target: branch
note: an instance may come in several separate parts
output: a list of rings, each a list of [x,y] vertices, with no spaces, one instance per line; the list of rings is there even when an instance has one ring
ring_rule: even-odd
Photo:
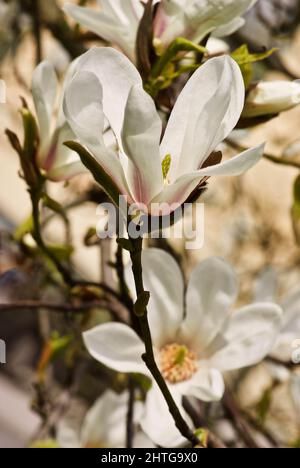
[[[264,153],[263,156],[266,159],[276,164],[281,165],[287,166],[295,168],[299,170],[300,168],[300,162],[295,161],[291,159],[276,156],[268,153]],[[244,146],[232,139],[228,138],[227,140],[226,138],[226,143],[232,148],[239,151],[245,151],[249,150],[249,147]]]
[[[223,405],[228,415],[233,422],[240,436],[243,440],[248,448],[256,449],[261,447],[258,445],[253,436],[250,427],[242,415],[240,410],[233,396],[230,391],[226,390],[223,400]]]
[[[138,316],[140,326],[145,345],[145,353],[142,357],[151,374],[161,391],[167,404],[176,426],[183,437],[187,439],[191,443],[193,447],[201,446],[200,441],[189,427],[182,416],[178,407],[156,363],[153,348],[151,333],[148,318],[147,306],[145,306],[143,311],[139,311]],[[144,298],[147,294],[144,288],[142,264],[142,250],[143,238],[138,239],[130,239],[132,246],[131,256],[132,264],[132,269],[134,277],[137,295],[138,298]]]
[[[49,310],[57,312],[77,314],[81,314],[92,309],[98,308],[105,309],[112,313],[112,314],[116,320],[127,323],[128,312],[126,308],[119,303],[115,301],[111,301],[103,299],[93,302],[91,302],[78,305],[68,304],[57,304],[49,302],[35,301],[31,301],[13,302],[5,304],[0,304],[0,311],[21,310],[31,309],[32,310]]]

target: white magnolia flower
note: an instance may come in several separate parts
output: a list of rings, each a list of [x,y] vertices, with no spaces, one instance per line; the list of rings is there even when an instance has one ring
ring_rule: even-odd
[[[108,390],[99,398],[87,413],[81,425],[78,419],[78,413],[74,418],[68,417],[62,421],[58,429],[57,440],[61,448],[126,448],[126,424],[128,408],[128,395],[126,391],[120,395]],[[134,438],[134,444],[135,448],[152,448],[153,444],[142,431],[138,431]],[[134,412],[136,425],[141,415],[142,407],[142,403],[136,403]]]
[[[81,57],[77,65],[77,72],[66,90],[64,102],[65,115],[78,140],[88,149],[101,168],[110,178],[120,195],[125,195],[129,203],[141,204],[147,212],[153,213],[153,204],[167,203],[164,214],[169,214],[171,204],[175,203],[181,206],[205,178],[216,175],[240,175],[258,162],[263,154],[263,146],[251,149],[221,164],[210,165],[216,162],[209,157],[219,144],[228,136],[239,120],[244,104],[244,85],[239,66],[229,57],[221,57],[210,60],[198,70],[194,74],[182,91],[174,107],[161,143],[162,124],[153,100],[144,90],[141,77],[130,61],[122,54],[111,48],[94,48]],[[101,132],[107,119],[119,145],[119,151],[115,152],[107,148],[103,140]],[[168,158],[169,166],[163,175],[162,164]]]
[[[243,116],[248,118],[280,113],[288,110],[296,106],[300,103],[300,82],[296,81],[292,82],[284,81],[276,81],[272,82],[260,82],[251,90],[246,99],[245,107],[243,112]]]
[[[296,351],[293,346],[300,340],[300,291],[299,289],[287,295],[280,305],[283,310],[283,319],[280,334],[270,354],[274,358],[285,363],[291,361],[293,352]],[[276,272],[272,269],[268,269],[263,272],[257,281],[254,296],[254,301],[260,302],[267,301],[272,301],[276,302],[277,290],[277,277]]]
[[[159,41],[162,47],[167,47],[176,37],[184,37],[198,42],[213,31],[216,36],[223,37],[232,33],[243,25],[244,21],[241,17],[257,0],[154,0],[154,4],[160,3],[154,21],[154,36],[155,42]],[[109,42],[118,46],[131,60],[135,62],[136,41],[138,28],[143,14],[144,8],[142,4],[145,0],[98,0],[100,10],[68,4],[64,5],[64,11],[81,25]]]
[[[156,360],[174,398],[183,414],[182,404],[182,396],[192,396],[206,402],[217,401],[222,398],[224,391],[223,373],[256,364],[266,356],[274,344],[281,324],[281,310],[277,305],[264,303],[251,305],[231,314],[231,308],[237,296],[237,282],[231,266],[221,259],[211,258],[201,263],[195,270],[190,279],[186,293],[182,273],[174,259],[162,250],[151,249],[143,253],[143,265],[145,288],[150,291],[149,318]],[[108,367],[120,372],[150,375],[141,357],[144,351],[144,345],[136,333],[126,325],[114,323],[97,326],[84,334],[84,340],[88,350],[93,357]],[[148,436],[158,445],[169,446],[178,445],[180,438],[159,389],[154,382],[151,390],[147,393],[145,411],[141,421],[141,426]],[[134,292],[133,279],[129,269],[127,273],[129,288]]]
[[[59,106],[58,115],[56,116],[55,109],[57,101],[58,87],[58,80],[53,66],[47,62],[42,62],[34,71],[32,83],[32,92],[38,121],[40,136],[40,143],[37,158],[38,165],[46,174],[49,179],[57,181],[62,180],[66,180],[80,173],[86,171],[77,154],[63,145],[64,141],[76,138],[70,127],[66,121],[62,108],[62,93],[59,99]],[[72,76],[76,62],[70,66],[65,78],[63,89],[66,87]]]
[[[215,37],[224,37],[230,35],[238,29],[243,26],[244,22],[242,15],[254,5],[257,0],[166,0],[160,2],[154,23],[154,37],[159,39],[162,44],[166,47],[177,37],[184,37],[198,43],[202,41],[208,34],[213,33]]]

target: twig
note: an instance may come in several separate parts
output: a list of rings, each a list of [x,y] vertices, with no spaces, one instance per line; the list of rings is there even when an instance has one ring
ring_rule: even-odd
[[[35,301],[31,301],[13,302],[5,304],[0,304],[0,311],[21,310],[31,309],[32,310],[50,310],[58,312],[77,314],[81,314],[86,311],[97,308],[105,309],[112,313],[112,314],[117,321],[127,322],[128,312],[126,308],[119,303],[115,301],[110,301],[103,299],[94,302],[84,303],[79,305],[67,304],[57,304],[49,302]]]
[[[228,415],[233,422],[240,436],[243,440],[248,448],[261,448],[257,443],[254,438],[251,432],[251,429],[241,413],[241,412],[233,396],[229,390],[226,390],[223,400],[223,405]]]
[[[206,428],[206,425],[204,420],[199,413],[190,402],[187,398],[184,398],[183,403],[184,408],[191,418],[195,427],[198,428],[203,428],[207,430],[208,434],[208,444],[209,448],[222,449],[226,449],[227,447],[226,446],[221,439],[214,434],[210,429]]]
[[[156,363],[153,348],[151,333],[148,318],[147,306],[145,306],[144,310],[139,312],[138,317],[143,338],[145,345],[145,353],[142,357],[145,363],[162,393],[167,404],[176,426],[184,438],[186,438],[194,447],[202,445],[199,440],[190,428],[182,416],[170,391]],[[142,250],[143,238],[138,239],[131,239],[132,249],[131,253],[132,267],[135,282],[137,297],[141,298],[147,294],[144,288],[142,264]]]
[[[276,164],[287,166],[295,168],[299,170],[300,168],[300,162],[295,161],[290,159],[276,156],[269,153],[264,153],[263,156],[266,159]],[[228,138],[227,137],[226,142],[226,143],[234,149],[238,150],[239,151],[245,151],[249,150],[249,147],[244,146],[232,139]]]

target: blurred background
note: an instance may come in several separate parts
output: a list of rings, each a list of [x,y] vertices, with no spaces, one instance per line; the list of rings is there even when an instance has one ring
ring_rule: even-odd
[[[66,19],[60,8],[64,2],[60,0],[31,1],[27,0],[0,0],[0,77],[6,84],[6,102],[0,106],[0,302],[47,298],[58,299],[56,289],[50,285],[41,258],[28,259],[23,247],[12,240],[15,229],[30,215],[30,204],[26,187],[19,175],[19,162],[4,133],[7,127],[21,136],[20,97],[24,97],[32,110],[32,101],[30,90],[32,73],[37,63],[45,59],[52,63],[61,77],[72,59],[85,51],[91,44],[100,42],[84,31],[80,32],[74,23]],[[209,183],[209,190],[202,196],[205,203],[205,242],[202,250],[183,253],[184,240],[173,242],[172,246],[189,272],[198,261],[212,255],[223,256],[232,263],[238,272],[241,286],[240,302],[245,303],[252,298],[255,278],[266,268],[272,266],[278,273],[280,297],[298,287],[300,278],[300,227],[292,215],[294,182],[299,175],[297,167],[278,165],[264,159],[260,164],[242,177],[213,180]],[[37,369],[45,336],[49,329],[50,317],[29,309],[20,311],[0,311],[0,336],[7,344],[7,364],[0,364],[0,447],[25,447],[40,427],[41,416],[31,409],[36,403],[37,393],[35,387]],[[256,6],[248,15],[245,27],[228,40],[232,50],[247,41],[252,51],[260,51],[264,48],[278,47],[279,52],[256,67],[256,79],[275,80],[282,79],[291,80],[300,78],[300,27],[299,2],[295,0],[259,0]],[[88,176],[79,176],[67,184],[49,184],[49,192],[64,205],[75,203],[70,211],[70,236],[75,247],[72,260],[78,273],[88,280],[99,281],[105,274],[99,246],[86,246],[84,240],[87,230],[97,224],[96,203],[89,201],[80,206],[76,202],[95,190],[92,179]],[[266,152],[279,157],[287,157],[300,164],[300,105],[265,124],[239,135],[245,145],[255,145],[267,141]],[[288,446],[300,437],[299,420],[296,416],[285,383],[276,386],[265,424],[269,431],[277,436],[282,444]],[[253,412],[270,384],[270,377],[263,365],[252,370],[237,391],[239,402],[246,411]],[[52,242],[64,242],[64,225],[54,217],[47,225],[47,238]],[[227,149],[228,156],[235,152]],[[57,388],[57,394],[61,395],[61,388]]]

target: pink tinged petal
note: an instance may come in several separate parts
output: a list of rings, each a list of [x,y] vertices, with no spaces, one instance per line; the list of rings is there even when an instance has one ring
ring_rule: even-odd
[[[264,149],[264,145],[259,146],[248,150],[220,164],[202,169],[193,173],[187,174],[182,176],[175,182],[166,187],[153,201],[153,203],[160,203],[165,202],[170,204],[175,203],[181,204],[187,201],[187,199],[205,177],[218,176],[238,176],[250,169],[259,162],[263,155]]]
[[[126,194],[128,193],[127,185],[121,164],[116,154],[105,146],[103,137],[104,123],[104,116],[102,104],[102,87],[96,75],[91,72],[84,71],[77,73],[65,91],[64,104],[64,111],[68,123],[81,144],[85,145],[109,176],[111,177],[118,187],[121,193]]]
[[[237,123],[243,110],[245,93],[243,80],[241,72],[235,61],[229,57],[223,57],[210,60],[196,71],[185,87],[177,100],[171,115],[161,146],[161,157],[171,154],[172,162],[169,177],[172,182],[181,176],[199,169],[217,145],[227,137]]]
[[[200,353],[213,341],[228,318],[229,310],[235,301],[237,296],[237,283],[235,274],[231,266],[226,262],[220,258],[210,258],[200,263],[194,271],[189,282],[187,293],[187,314],[181,328],[181,333],[184,338],[193,348],[196,352]]]
[[[157,445],[168,448],[178,447],[187,442],[182,436],[176,427],[173,418],[169,412],[167,404],[163,396],[156,383],[153,381],[153,386],[147,394],[144,414],[141,420],[141,426],[143,430],[153,442]],[[182,415],[189,424],[190,422],[182,407],[180,395],[173,390],[172,394]]]
[[[84,333],[83,336],[86,347],[92,357],[104,365],[118,372],[127,373],[140,373],[148,376],[147,369],[142,359],[142,355],[144,352],[144,345],[141,340],[132,329],[125,325],[114,323],[108,323],[94,328]]]
[[[282,322],[282,309],[275,304],[267,303],[257,303],[241,309],[232,315],[224,329],[220,334],[215,344],[217,350],[212,356],[209,363],[210,367],[225,371],[234,370],[255,365],[265,358],[273,347],[277,339]]]
[[[42,62],[35,70],[33,74],[32,85],[32,92],[37,115],[40,132],[41,142],[40,156],[42,165],[44,158],[47,158],[47,150],[50,144],[51,136],[51,126],[55,104],[58,84],[56,73],[52,65],[47,62]]]
[[[172,342],[176,341],[178,331],[184,315],[184,285],[182,272],[173,257],[162,250],[156,249],[148,249],[143,252],[142,262],[143,266],[143,273],[145,289],[149,291],[151,295],[148,308],[151,333],[155,347],[159,349],[166,344]],[[134,298],[136,297],[135,289],[131,267],[126,270],[126,277],[128,285]]]
[[[142,80],[137,70],[131,62],[121,53],[111,48],[105,48],[94,48],[90,50],[80,58],[77,67],[78,71],[86,71],[95,74],[101,84],[103,92],[103,111],[117,139],[120,146],[122,146],[121,135],[124,119],[125,109],[132,86],[137,84],[142,85]]]
[[[159,146],[162,129],[162,123],[158,115],[154,102],[141,85],[134,85],[131,90],[128,99],[125,111],[125,115],[122,133],[122,140],[125,153],[132,163],[128,166],[127,179],[134,197],[136,201],[143,203],[146,205],[163,189],[163,178],[160,157]]]
[[[219,370],[206,368],[205,365],[201,369],[201,361],[199,364],[200,367],[197,373],[189,380],[178,385],[178,390],[182,395],[191,396],[195,397],[202,401],[207,402],[220,401],[224,395],[225,387],[224,380],[220,371]]]

